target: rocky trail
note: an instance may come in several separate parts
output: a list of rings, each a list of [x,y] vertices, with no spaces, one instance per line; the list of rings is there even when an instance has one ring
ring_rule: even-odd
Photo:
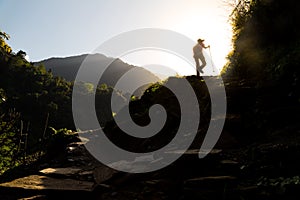
[[[123,200],[136,199],[153,199],[157,200],[164,199],[280,199],[284,197],[290,199],[298,199],[295,195],[300,188],[299,170],[300,166],[294,159],[300,156],[300,145],[268,144],[262,144],[256,147],[231,150],[214,149],[203,159],[198,159],[198,150],[188,150],[179,159],[169,166],[159,171],[142,174],[135,174],[118,172],[101,164],[92,157],[81,142],[73,142],[66,147],[64,155],[59,159],[50,160],[45,163],[40,163],[36,169],[25,175],[5,181],[0,184],[0,199],[27,199],[76,199],[119,199]],[[263,178],[268,176],[274,179]]]

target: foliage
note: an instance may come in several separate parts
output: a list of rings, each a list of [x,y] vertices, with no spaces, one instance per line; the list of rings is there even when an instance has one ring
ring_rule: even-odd
[[[10,111],[6,114],[4,114],[0,113],[0,166],[0,174],[1,174],[8,169],[18,164],[17,155],[18,154],[19,140],[17,125],[18,125],[20,114],[14,111]]]
[[[8,33],[3,32],[0,30],[0,49],[1,57],[5,55],[7,53],[11,53],[12,51],[11,47],[4,41],[7,40],[11,37],[7,34]]]
[[[60,77],[56,77],[49,71],[48,73],[43,65],[35,66],[25,59],[26,53],[21,50],[15,54],[6,42],[9,37],[6,33],[0,31],[0,121],[0,143],[2,144],[0,148],[2,161],[0,165],[0,170],[3,170],[5,166],[13,165],[13,160],[20,155],[17,152],[17,147],[19,140],[20,131],[19,129],[20,125],[19,120],[26,122],[28,131],[27,146],[27,154],[33,154],[40,151],[45,151],[47,147],[54,146],[65,142],[68,134],[68,130],[74,130],[72,111],[72,90],[74,83],[69,82]],[[91,95],[96,91],[96,110],[101,126],[104,126],[107,121],[112,119],[112,112],[110,106],[110,99],[114,89],[104,84],[96,86],[90,83],[79,83],[81,88],[80,93],[83,97]],[[121,94],[117,92],[119,96],[119,104],[123,106],[125,99]],[[19,117],[10,114],[10,110],[15,110]],[[52,131],[48,127],[53,127]],[[15,118],[8,118],[14,116]],[[53,131],[56,129],[60,131]]]
[[[300,23],[299,19],[300,17],[300,2],[292,0],[240,0],[238,5],[234,9],[231,19],[233,31],[233,51],[229,53],[227,65],[223,69],[222,74],[228,91],[236,91],[239,87],[243,93],[229,94],[227,95],[232,96],[228,108],[237,110],[249,128],[246,129],[253,133],[266,132],[271,132],[280,126],[285,126],[294,122],[294,116],[299,116],[296,111],[299,107],[300,99],[299,81],[300,73],[300,33],[299,29]],[[284,111],[289,109],[289,112]]]
[[[54,129],[56,128],[50,127],[50,132],[44,142],[45,148],[47,155],[55,155],[60,153],[60,151],[63,151],[66,145],[71,142],[76,140],[76,137],[72,130],[67,130],[69,129],[63,128],[58,130]]]
[[[1,159],[0,170],[2,171],[14,166],[17,161],[20,157],[20,152],[17,150],[20,143],[20,121],[26,122],[28,131],[28,137],[26,142],[28,147],[26,151],[29,154],[42,150],[44,147],[39,144],[44,135],[45,126],[52,126],[58,128],[66,127],[72,130],[74,126],[72,121],[71,104],[72,83],[66,81],[59,77],[55,77],[42,66],[36,67],[25,59],[26,53],[22,51],[14,53],[6,42],[9,37],[6,33],[0,31],[0,121],[0,144]]]
[[[283,194],[286,192],[287,188],[291,186],[300,185],[300,177],[298,176],[294,176],[292,177],[279,177],[275,178],[261,177],[258,181],[257,185],[261,187],[263,187],[273,189],[272,193],[276,192],[278,194]]]
[[[4,90],[1,88],[0,89],[0,106],[4,101],[5,103],[6,98]]]
[[[234,10],[231,20],[234,34],[233,39],[233,50],[228,56],[229,62],[223,71],[223,76],[249,80],[258,81],[258,84],[263,84],[267,81],[289,81],[289,84],[296,84],[299,73],[299,69],[300,51],[299,46],[300,40],[299,21],[300,15],[299,11],[300,5],[299,1],[289,0],[241,0]]]
[[[153,84],[146,90],[145,91],[143,97],[144,95],[144,99],[145,98],[151,99],[151,96],[159,96],[162,94],[157,94],[157,93],[162,91],[163,90],[159,90],[163,87],[162,83],[158,83],[160,82]]]

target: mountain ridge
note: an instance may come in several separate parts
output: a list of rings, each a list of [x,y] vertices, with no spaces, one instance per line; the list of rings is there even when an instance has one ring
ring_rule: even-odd
[[[161,79],[157,76],[151,72],[146,69],[137,66],[131,65],[125,62],[118,58],[108,57],[99,53],[94,54],[84,54],[72,56],[62,57],[53,57],[39,61],[33,64],[37,66],[43,64],[47,71],[51,71],[54,76],[59,76],[69,81],[74,81],[76,77],[78,71],[83,62],[89,67],[91,73],[99,73],[99,69],[102,73],[102,76],[99,81],[99,84],[106,84],[110,86],[114,87],[117,82],[125,73],[134,68],[135,68],[136,78],[146,80],[153,83],[160,81]],[[88,82],[89,77],[85,77],[86,81]]]

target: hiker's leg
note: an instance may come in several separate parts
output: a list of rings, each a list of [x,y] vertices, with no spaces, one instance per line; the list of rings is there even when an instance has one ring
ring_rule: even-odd
[[[199,58],[195,57],[194,58],[196,65],[196,73],[198,77],[199,75],[199,71],[200,67]]]
[[[207,65],[205,64],[207,64],[205,59],[204,56],[202,56],[199,58],[201,61],[202,65],[200,66],[201,70]]]

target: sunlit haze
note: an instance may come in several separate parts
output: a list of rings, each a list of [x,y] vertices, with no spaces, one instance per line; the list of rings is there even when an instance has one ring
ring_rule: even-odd
[[[9,0],[0,0],[0,18],[1,30],[9,34],[11,38],[8,42],[12,47],[14,51],[23,50],[29,55],[26,58],[32,61],[38,61],[52,57],[63,57],[90,53],[105,41],[118,34],[140,28],[160,28],[175,31],[188,37],[196,42],[199,37],[205,39],[205,44],[211,46],[211,52],[206,50],[207,55],[212,55],[213,65],[210,59],[207,62],[207,66],[204,70],[205,74],[210,75],[215,73],[223,67],[226,62],[226,57],[230,50],[231,46],[231,29],[228,18],[231,11],[226,5],[223,0],[191,0],[187,1],[179,0],[154,0],[150,1],[132,0],[114,0],[106,1],[102,0],[80,1],[61,1],[57,0],[47,1],[39,1],[29,0],[25,1]],[[131,54],[121,58],[125,62],[139,66],[143,66],[152,71],[166,75],[173,75],[176,73],[180,75],[189,75],[195,73],[193,66],[178,58],[165,52],[143,51]],[[172,69],[163,69],[163,65]]]

